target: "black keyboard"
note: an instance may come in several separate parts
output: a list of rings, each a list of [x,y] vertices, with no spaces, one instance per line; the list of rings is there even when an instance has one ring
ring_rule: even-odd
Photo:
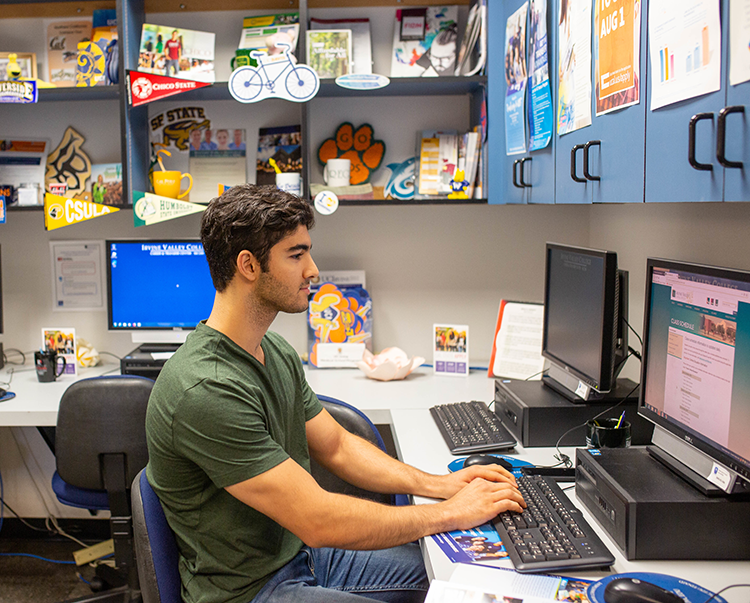
[[[476,401],[437,405],[429,409],[451,453],[455,455],[513,448],[517,442],[502,423],[500,419],[494,412],[490,411],[484,402]]]
[[[527,506],[523,513],[505,512],[497,516],[493,523],[517,571],[526,573],[608,567],[614,563],[614,557],[588,524],[580,512],[552,478],[539,476],[516,476],[517,482]]]

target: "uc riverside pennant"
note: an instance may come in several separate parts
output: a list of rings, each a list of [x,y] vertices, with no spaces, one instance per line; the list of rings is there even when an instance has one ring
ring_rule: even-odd
[[[95,203],[79,199],[70,198],[52,194],[45,193],[44,213],[45,225],[46,230],[52,230],[119,211],[119,208]]]
[[[133,214],[135,227],[154,224],[197,213],[204,211],[207,206],[178,200],[149,193],[134,191],[133,195],[134,205],[134,210]]]

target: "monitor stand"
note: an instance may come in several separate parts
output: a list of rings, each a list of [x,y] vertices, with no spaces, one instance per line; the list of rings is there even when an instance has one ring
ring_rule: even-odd
[[[651,456],[656,459],[701,492],[706,496],[750,496],[750,481],[729,467],[716,461],[701,451],[660,426],[656,424],[652,438],[653,445],[646,448]]]
[[[628,379],[617,379],[614,388],[608,392],[603,393],[597,391],[562,369],[553,364],[549,364],[545,373],[542,377],[542,383],[574,404],[583,404],[595,402],[606,402],[614,404],[633,394],[634,383]]]

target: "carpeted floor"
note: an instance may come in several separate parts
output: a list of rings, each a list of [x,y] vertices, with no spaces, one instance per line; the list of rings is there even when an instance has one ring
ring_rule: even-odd
[[[88,585],[75,575],[79,570],[84,578],[89,579],[93,576],[93,571],[90,567],[78,568],[72,564],[57,564],[26,556],[8,556],[9,553],[22,553],[56,560],[73,561],[72,552],[79,549],[80,545],[68,540],[31,538],[7,538],[0,536],[0,602],[5,603],[56,603],[93,594]]]

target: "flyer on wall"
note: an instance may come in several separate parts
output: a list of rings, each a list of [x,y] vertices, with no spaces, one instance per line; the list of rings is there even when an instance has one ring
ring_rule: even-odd
[[[640,42],[641,0],[619,0],[615,2],[608,0],[597,0],[595,4],[594,36],[596,112],[596,116],[639,103],[640,79],[639,67],[640,63]]]
[[[729,39],[729,56],[730,64],[729,79],[730,85],[736,85],[750,80],[750,0],[733,0],[729,6],[729,22],[730,26]]]
[[[552,136],[553,120],[551,90],[549,80],[548,43],[547,24],[547,0],[530,0],[529,11],[529,50],[528,69],[530,80],[530,101],[528,105],[529,137],[529,150],[533,151],[541,149],[549,145]]]
[[[506,149],[507,156],[526,152],[525,115],[525,97],[527,77],[526,62],[526,25],[528,6],[526,1],[507,21],[506,26],[505,49],[505,73],[507,88],[505,103]]]
[[[721,86],[721,33],[719,0],[652,0],[649,9],[648,33],[650,41],[651,87],[651,110],[700,95],[719,90]]]
[[[591,125],[591,36],[592,32],[591,7],[591,0],[559,0],[559,62],[557,134],[562,135]]]

